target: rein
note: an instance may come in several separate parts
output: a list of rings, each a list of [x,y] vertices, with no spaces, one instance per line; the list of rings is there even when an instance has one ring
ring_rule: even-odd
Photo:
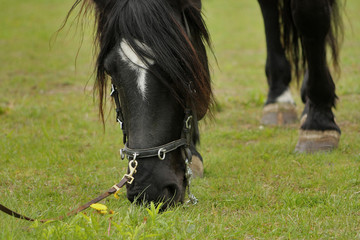
[[[112,85],[111,97],[113,97],[116,107],[116,121],[118,121],[123,132],[123,136],[124,148],[120,150],[121,159],[123,160],[126,156],[129,160],[129,173],[124,175],[120,182],[114,185],[104,193],[79,207],[67,213],[66,215],[51,219],[34,219],[18,213],[0,204],[0,211],[1,211],[13,217],[29,221],[38,221],[44,223],[50,221],[61,220],[67,217],[73,216],[83,211],[91,206],[92,204],[97,203],[120,190],[124,186],[127,184],[132,184],[134,180],[134,174],[136,173],[136,169],[138,165],[138,159],[144,159],[157,156],[161,160],[165,160],[166,154],[182,147],[182,155],[185,161],[186,169],[185,176],[187,180],[187,185],[189,201],[187,201],[195,205],[198,201],[197,198],[190,192],[190,188],[192,173],[190,166],[192,158],[192,154],[190,149],[191,139],[191,132],[193,119],[190,109],[185,109],[185,114],[181,138],[163,145],[155,147],[142,149],[132,149],[128,147],[127,140],[127,132],[125,127],[123,115],[118,94],[116,87]]]
[[[0,205],[0,211],[1,211],[13,217],[29,221],[38,221],[44,223],[50,221],[62,220],[66,217],[74,216],[75,215],[83,211],[88,208],[93,204],[98,202],[104,199],[120,190],[125,184],[129,182],[131,178],[130,178],[129,174],[126,174],[121,180],[118,184],[116,184],[109,189],[101,195],[96,198],[95,198],[83,205],[67,213],[66,215],[51,219],[34,219],[18,213],[8,208],[1,204]]]

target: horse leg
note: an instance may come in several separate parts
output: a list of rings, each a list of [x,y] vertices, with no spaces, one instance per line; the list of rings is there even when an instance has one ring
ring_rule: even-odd
[[[295,104],[289,89],[289,84],[291,80],[291,66],[285,55],[285,50],[281,42],[281,35],[279,17],[278,0],[258,0],[260,5],[264,22],[266,38],[267,54],[266,65],[265,70],[269,89],[266,103],[263,110],[262,124],[271,125],[281,125],[294,123],[297,119]]]
[[[305,77],[306,81],[303,90],[303,94],[306,99],[306,110],[305,114],[306,118],[301,126],[299,139],[295,151],[300,152],[310,152],[331,150],[338,146],[340,135],[340,129],[334,120],[334,115],[332,111],[337,97],[335,93],[335,86],[329,70],[326,58],[326,38],[330,30],[331,24],[331,6],[329,0],[301,0],[303,1],[291,0],[291,6],[292,14],[295,25],[301,36],[302,40],[302,45],[307,62],[307,73]]]

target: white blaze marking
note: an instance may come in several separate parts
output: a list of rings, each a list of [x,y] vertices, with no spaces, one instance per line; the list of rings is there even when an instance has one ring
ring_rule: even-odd
[[[142,60],[138,55],[131,47],[124,38],[121,42],[119,52],[122,59],[124,61],[128,64],[130,68],[136,72],[137,76],[137,85],[144,99],[146,96],[146,78],[148,66]],[[152,50],[147,46],[139,41],[135,40],[136,44],[141,48],[148,52],[150,54],[152,54]],[[148,63],[152,65],[154,64],[154,61],[149,59],[145,58]]]
[[[281,103],[288,103],[295,104],[295,102],[293,98],[290,90],[288,88],[285,92],[276,99],[276,102]]]

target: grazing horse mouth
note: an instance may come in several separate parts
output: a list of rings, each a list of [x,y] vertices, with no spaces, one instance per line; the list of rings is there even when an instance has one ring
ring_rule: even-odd
[[[178,203],[183,203],[184,199],[185,188],[182,192],[181,190],[175,182],[174,184],[170,184],[164,187],[160,190],[161,193],[157,197],[152,195],[151,192],[153,190],[150,186],[143,188],[139,187],[135,189],[128,189],[127,197],[129,201],[138,204],[142,204],[152,202],[163,203],[162,207],[167,208],[168,206],[172,206]]]

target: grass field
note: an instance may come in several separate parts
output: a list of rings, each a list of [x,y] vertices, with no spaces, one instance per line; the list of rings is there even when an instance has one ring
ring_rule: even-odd
[[[337,93],[340,98],[336,112],[337,121],[342,129],[342,139],[338,149],[328,154],[300,155],[293,152],[298,137],[298,124],[284,128],[270,127],[260,127],[261,110],[266,96],[266,88],[264,72],[265,50],[262,21],[257,1],[228,0],[224,1],[206,0],[204,4],[206,18],[213,42],[219,66],[212,61],[214,87],[219,106],[215,120],[201,123],[202,137],[200,149],[205,160],[205,178],[194,180],[193,191],[200,201],[197,206],[179,206],[159,215],[154,207],[130,205],[123,192],[118,200],[111,197],[104,203],[114,211],[113,215],[99,215],[90,210],[73,218],[45,224],[25,222],[0,213],[0,239],[360,239],[360,14],[360,2],[356,0],[347,0],[345,23],[346,33],[341,59],[342,75],[337,84]],[[96,196],[120,179],[126,168],[126,162],[121,162],[118,153],[122,137],[118,126],[114,121],[114,111],[108,113],[105,133],[98,118],[96,105],[92,93],[92,44],[91,31],[86,30],[82,41],[80,31],[75,34],[75,28],[67,28],[54,39],[54,34],[62,22],[73,1],[69,0],[0,0],[1,11],[0,34],[0,202],[26,215],[38,218],[49,218],[61,215]],[[303,107],[296,93],[299,114]],[[74,64],[81,41],[83,45]]]

